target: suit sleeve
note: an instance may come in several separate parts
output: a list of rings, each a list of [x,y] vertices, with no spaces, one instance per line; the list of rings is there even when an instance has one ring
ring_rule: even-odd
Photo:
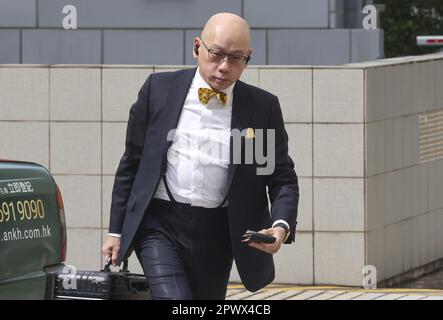
[[[149,92],[152,76],[151,74],[143,85],[139,92],[137,100],[130,108],[129,118],[126,132],[125,149],[124,153],[119,163],[115,178],[112,194],[112,200],[110,216],[109,233],[121,233],[122,226],[125,214],[126,214],[129,197],[132,187],[139,165],[144,145],[146,129],[149,119]]]
[[[274,97],[273,104],[271,111],[269,123],[270,123],[270,128],[275,130],[275,168],[272,174],[268,175],[267,182],[271,205],[271,213],[273,221],[280,220],[286,221],[290,227],[290,235],[285,243],[290,243],[294,242],[295,231],[297,222],[299,195],[298,179],[294,167],[294,162],[288,154],[288,136],[284,126],[281,108],[277,97]]]

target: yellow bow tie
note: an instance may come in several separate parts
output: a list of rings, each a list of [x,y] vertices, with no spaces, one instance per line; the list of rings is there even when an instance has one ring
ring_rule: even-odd
[[[206,105],[213,96],[215,96],[219,102],[223,105],[226,105],[227,101],[227,94],[224,92],[218,91],[208,88],[200,88],[199,87],[198,92],[199,99],[201,103]]]

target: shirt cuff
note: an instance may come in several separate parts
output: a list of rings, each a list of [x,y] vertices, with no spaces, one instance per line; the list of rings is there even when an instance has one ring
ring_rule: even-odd
[[[288,231],[284,240],[283,241],[283,242],[287,242],[285,241],[289,238],[290,232],[290,227],[288,223],[286,221],[282,220],[278,220],[274,222],[272,226],[274,229],[274,226],[280,223],[285,225],[286,226]]]
[[[121,238],[121,234],[113,233],[108,233],[109,236],[118,237],[116,238]]]

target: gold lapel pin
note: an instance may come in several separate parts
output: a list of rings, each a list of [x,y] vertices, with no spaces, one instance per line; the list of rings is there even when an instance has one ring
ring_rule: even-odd
[[[255,138],[255,133],[253,128],[247,128],[246,136],[246,140],[247,139]]]

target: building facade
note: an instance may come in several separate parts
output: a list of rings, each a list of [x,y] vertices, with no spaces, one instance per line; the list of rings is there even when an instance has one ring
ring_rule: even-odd
[[[362,8],[374,1],[360,0],[187,0],[127,0],[123,1],[111,0],[0,0],[0,64],[129,64],[158,65],[194,65],[192,54],[192,39],[199,35],[208,17],[218,12],[231,12],[242,16],[251,24],[253,56],[250,65],[332,65],[373,60],[383,56],[383,30],[363,30],[362,25]],[[62,11],[67,4],[76,8],[77,30],[66,30],[62,27],[64,19],[71,16],[72,11]]]

